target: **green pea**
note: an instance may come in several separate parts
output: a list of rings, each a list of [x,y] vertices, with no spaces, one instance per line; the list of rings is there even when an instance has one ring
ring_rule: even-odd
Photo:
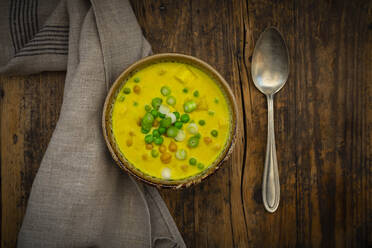
[[[160,137],[155,138],[154,143],[157,145],[161,145],[163,143],[164,139],[160,136]]]
[[[173,138],[177,136],[179,129],[174,126],[172,126],[168,128],[167,131],[167,136]]]
[[[151,113],[154,118],[158,117],[158,111],[154,109],[151,111]]]
[[[194,135],[195,138],[200,139],[201,137],[200,133],[196,133],[198,134]]]
[[[198,124],[199,122],[199,125],[204,126],[206,122],[203,120],[199,120]]]
[[[186,113],[190,113],[196,109],[197,105],[195,101],[190,100],[190,101],[185,102],[184,105],[184,110]]]
[[[125,96],[120,96],[118,100],[119,102],[123,102],[125,100]]]
[[[159,117],[161,118],[165,118],[166,115],[159,112]]]
[[[187,123],[190,119],[189,115],[187,114],[183,114],[180,118],[183,123]]]
[[[180,121],[176,121],[174,124],[175,127],[179,129],[181,129],[183,125],[184,124]]]
[[[195,137],[191,137],[188,141],[188,147],[193,148],[197,147],[199,143],[199,139]]]
[[[197,168],[201,170],[202,169],[204,168],[204,164],[200,163],[198,163],[197,166]]]
[[[195,166],[197,162],[198,161],[194,158],[190,158],[189,160],[189,164],[193,166]]]
[[[212,129],[211,134],[213,137],[217,137],[218,135],[218,131],[217,130],[213,130]]]
[[[144,116],[142,120],[142,123],[148,124],[152,124],[154,121],[154,116],[152,114],[147,112]]]
[[[130,94],[131,90],[131,89],[126,87],[126,88],[123,89],[123,93],[126,94]]]
[[[149,105],[145,105],[145,110],[146,112],[150,112],[151,110],[151,106]]]
[[[188,89],[186,88],[184,88],[183,91],[184,93],[188,93]]]
[[[159,130],[155,129],[153,131],[153,135],[155,138],[160,136],[160,134]]]
[[[140,82],[140,78],[139,77],[135,77],[134,80],[134,82],[139,83]]]
[[[178,112],[173,112],[173,113],[176,117],[177,120],[180,119],[180,113]]]
[[[195,90],[197,91],[193,91],[195,92],[193,93],[194,97],[198,97],[199,95],[199,91]]]
[[[164,127],[166,128],[170,127],[172,123],[172,119],[168,117],[165,118],[160,121],[160,127]]]
[[[151,152],[151,156],[154,158],[158,157],[159,153],[157,150],[153,149]]]
[[[150,134],[145,136],[145,141],[147,144],[151,144],[152,143],[154,139],[153,135]]]
[[[162,103],[162,99],[158,97],[157,97],[153,99],[152,98],[152,103],[151,103],[154,109],[157,109],[155,110],[159,109],[159,108]]]
[[[166,128],[164,127],[159,127],[159,129],[158,129],[160,134],[164,134],[166,132]]]
[[[176,103],[176,98],[173,96],[168,96],[166,101],[167,103],[168,104],[172,106],[174,106]]]
[[[166,96],[170,95],[171,91],[169,87],[167,86],[163,86],[160,91],[162,92],[160,93],[164,96]]]
[[[142,127],[141,130],[142,133],[145,134],[149,133],[150,132],[150,128]]]

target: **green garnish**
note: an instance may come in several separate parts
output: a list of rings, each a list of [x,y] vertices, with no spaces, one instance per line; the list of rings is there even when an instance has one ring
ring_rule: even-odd
[[[198,139],[202,138],[201,137],[200,133],[197,133],[194,137]]]
[[[153,109],[152,111],[151,109],[151,114],[154,118],[158,117],[159,112],[157,110]]]
[[[184,124],[180,121],[176,121],[174,124],[175,127],[179,129],[181,129],[183,125]]]
[[[118,100],[119,102],[123,102],[125,100],[125,96],[120,96]]]
[[[151,144],[152,143],[154,139],[153,135],[150,134],[145,136],[145,141],[147,144]]]
[[[165,118],[166,115],[159,112],[159,117],[161,118]]]
[[[176,103],[176,98],[173,96],[168,96],[166,100],[167,104],[168,104],[172,106],[174,106]]]
[[[160,127],[162,127],[166,128],[170,127],[172,123],[172,119],[168,117],[165,118],[160,121]]]
[[[141,130],[142,133],[145,134],[149,133],[150,132],[150,128],[142,127]]]
[[[208,115],[213,116],[214,115],[214,111],[209,110],[208,113]]]
[[[158,129],[160,134],[164,134],[166,132],[166,128],[165,127],[161,127]]]
[[[204,164],[200,163],[198,163],[197,166],[197,168],[201,170],[202,169],[204,168]]]
[[[198,124],[199,122],[199,125],[204,126],[206,122],[203,120],[199,120]]]
[[[180,117],[180,113],[178,112],[173,112],[174,116],[175,114],[177,121]]]
[[[151,156],[154,158],[158,157],[159,153],[157,150],[153,149],[151,152]]]
[[[188,93],[188,89],[186,88],[184,88],[183,91],[184,93]]]
[[[146,112],[150,112],[151,110],[151,106],[149,105],[145,105],[145,110]]]
[[[196,109],[197,105],[195,101],[190,100],[190,101],[185,102],[184,105],[184,110],[186,113],[190,113]]]
[[[154,143],[157,145],[161,145],[163,143],[164,139],[160,136],[160,137],[155,138]]]
[[[195,90],[197,91],[193,91],[195,92],[193,93],[194,97],[198,97],[199,95],[199,91]]]
[[[158,109],[162,103],[162,99],[158,97],[157,97],[153,99],[152,98],[152,103],[151,103],[154,109]]]
[[[139,105],[138,102],[134,101],[133,104],[133,106],[138,106]]]
[[[167,131],[167,136],[173,138],[177,136],[179,129],[174,126],[172,126],[168,128]]]
[[[190,158],[189,160],[189,164],[193,166],[196,165],[197,161],[195,158]]]
[[[150,124],[151,124],[151,126],[154,121],[154,117],[151,113],[147,112],[144,116],[142,120],[142,123],[146,124]]]
[[[219,99],[217,98],[215,98],[214,101],[217,105],[219,103]]]
[[[217,130],[213,130],[212,129],[211,134],[213,137],[217,137],[218,135],[218,131]]]
[[[167,86],[163,86],[160,91],[163,96],[167,96],[170,95],[171,91],[169,87]]]
[[[131,89],[126,87],[126,88],[123,89],[123,93],[126,94],[130,94],[131,90]]]
[[[197,147],[199,142],[199,139],[196,137],[191,137],[188,141],[188,147],[193,148]]]
[[[134,80],[134,82],[139,83],[140,82],[140,78],[139,77],[135,77]]]
[[[153,133],[153,135],[155,138],[160,136],[160,134],[159,130],[155,129],[154,129],[152,133]]]
[[[187,123],[190,119],[189,115],[187,114],[183,114],[180,118],[183,123]]]
[[[188,132],[192,134],[196,134],[198,131],[198,127],[195,123],[191,123],[186,127],[188,128],[186,128]]]

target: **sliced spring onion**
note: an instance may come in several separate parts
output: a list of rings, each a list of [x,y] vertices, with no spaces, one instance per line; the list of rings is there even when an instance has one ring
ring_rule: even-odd
[[[194,134],[198,133],[198,128],[197,124],[193,123],[191,123],[187,126],[187,130],[190,134]]]
[[[179,160],[185,160],[187,156],[187,154],[186,150],[182,149],[178,150],[177,150],[175,154],[176,158]]]
[[[166,114],[165,115],[169,113],[170,111],[169,107],[165,105],[161,104],[159,108],[159,112],[162,114]]]
[[[171,113],[169,111],[166,115],[166,117],[171,118],[172,123],[176,122],[177,119],[174,113]]]
[[[167,131],[167,136],[173,138],[175,138],[177,136],[179,129],[173,126],[172,126],[168,128]]]
[[[167,86],[163,86],[160,91],[162,92],[160,93],[164,96],[166,96],[170,95],[171,91],[169,87]]]
[[[186,113],[190,113],[196,109],[197,105],[195,101],[190,100],[190,101],[185,102],[184,105],[184,110]]]
[[[170,179],[171,175],[171,171],[170,168],[166,167],[162,169],[161,174],[164,179]]]
[[[186,135],[184,131],[183,130],[179,130],[176,137],[175,138],[176,141],[181,142],[186,138]]]
[[[167,103],[168,104],[172,106],[174,106],[176,103],[176,98],[173,96],[168,96],[166,101]]]

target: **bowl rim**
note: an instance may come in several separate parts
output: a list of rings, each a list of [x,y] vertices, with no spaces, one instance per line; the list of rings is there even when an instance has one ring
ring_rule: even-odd
[[[238,110],[235,97],[228,83],[220,74],[217,70],[207,63],[193,56],[177,53],[161,53],[145,57],[135,62],[128,67],[119,75],[111,86],[106,96],[103,107],[102,118],[102,128],[105,141],[111,155],[115,162],[120,168],[141,181],[153,186],[160,188],[174,188],[172,189],[186,188],[199,183],[211,175],[215,173],[230,156],[234,148],[236,142],[238,117]],[[120,87],[123,81],[127,79],[134,71],[143,65],[145,67],[152,62],[166,60],[174,60],[179,62],[186,61],[190,62],[191,65],[198,66],[205,70],[209,73],[213,75],[214,79],[220,83],[226,95],[230,102],[232,125],[229,141],[225,148],[215,164],[201,173],[193,176],[188,179],[183,179],[165,182],[166,181],[156,181],[146,177],[148,175],[141,175],[142,172],[135,168],[127,161],[122,161],[119,156],[120,152],[114,147],[114,142],[109,134],[109,130],[110,112],[112,103],[111,99],[113,99],[118,87]]]

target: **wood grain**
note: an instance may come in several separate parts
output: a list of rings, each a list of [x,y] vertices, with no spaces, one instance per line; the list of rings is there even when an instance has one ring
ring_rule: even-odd
[[[217,173],[201,184],[189,189],[178,191],[161,190],[162,194],[183,236],[188,247],[363,247],[372,246],[372,179],[371,175],[372,137],[372,3],[368,1],[272,1],[262,0],[240,1],[170,1],[132,1],[132,6],[146,37],[152,45],[154,53],[165,52],[177,52],[194,55],[208,62],[220,72],[230,84],[238,102],[241,119],[239,123],[239,139],[232,157]],[[39,75],[24,77],[0,77],[1,186],[1,247],[14,247],[25,209],[32,182],[57,120],[62,100],[64,73],[44,73]],[[275,101],[275,130],[281,186],[281,202],[277,213],[269,214],[262,207],[261,186],[266,140],[267,109],[265,97],[254,87],[250,73],[251,57],[255,43],[262,31],[270,25],[278,27],[285,37],[290,53],[290,75],[287,84],[277,95]]]

